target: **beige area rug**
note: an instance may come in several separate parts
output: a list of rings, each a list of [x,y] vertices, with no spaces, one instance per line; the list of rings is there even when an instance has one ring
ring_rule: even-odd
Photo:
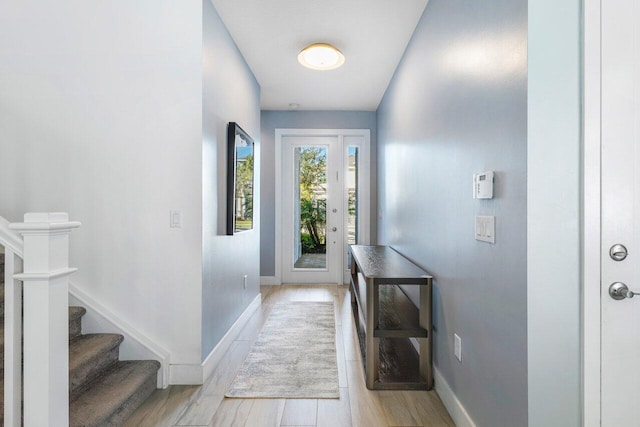
[[[225,396],[236,398],[339,398],[338,372],[335,342],[335,326],[333,302],[284,302],[275,305],[250,353]]]

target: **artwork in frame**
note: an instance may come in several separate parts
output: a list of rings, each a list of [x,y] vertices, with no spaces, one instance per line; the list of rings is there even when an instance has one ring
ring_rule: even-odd
[[[252,230],[254,221],[253,210],[254,188],[254,140],[236,123],[231,121],[228,125],[227,139],[228,143],[228,168],[227,191],[227,234],[232,235],[240,232]]]

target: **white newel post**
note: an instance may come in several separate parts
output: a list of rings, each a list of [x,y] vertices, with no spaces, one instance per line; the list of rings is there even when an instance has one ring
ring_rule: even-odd
[[[68,343],[68,276],[77,270],[69,267],[69,235],[71,230],[80,226],[80,222],[69,222],[67,213],[29,213],[24,215],[24,223],[11,224],[10,228],[22,235],[24,240],[24,254],[23,273],[13,276],[23,282],[24,309],[24,427],[59,426],[69,426]]]

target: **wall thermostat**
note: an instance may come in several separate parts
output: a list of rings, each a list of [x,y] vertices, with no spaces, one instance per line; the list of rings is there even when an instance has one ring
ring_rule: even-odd
[[[474,199],[493,199],[493,195],[494,171],[489,171],[484,173],[474,174],[473,179],[473,195]]]

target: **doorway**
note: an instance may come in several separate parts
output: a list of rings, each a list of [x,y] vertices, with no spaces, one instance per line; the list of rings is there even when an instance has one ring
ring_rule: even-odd
[[[369,186],[370,130],[276,129],[276,136],[276,196],[276,274],[282,278],[282,283],[308,284],[313,283],[344,284],[348,277],[349,259],[348,244],[369,244],[370,191]]]

